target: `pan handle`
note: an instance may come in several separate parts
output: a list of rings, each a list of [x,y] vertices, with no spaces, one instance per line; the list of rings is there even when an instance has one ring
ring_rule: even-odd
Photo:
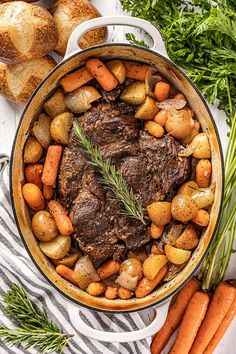
[[[160,330],[164,323],[166,319],[170,302],[170,298],[166,303],[160,306],[154,308],[156,315],[153,321],[146,327],[138,330],[127,332],[122,332],[118,333],[102,331],[101,330],[97,330],[86,324],[83,320],[80,314],[80,307],[72,303],[68,304],[68,311],[70,319],[73,324],[78,323],[76,327],[79,333],[83,334],[83,335],[96,340],[106,342],[114,342],[118,343],[131,342],[144,339],[149,337],[153,335]]]
[[[154,26],[149,22],[145,20],[128,16],[117,16],[113,17],[107,16],[96,18],[84,22],[79,25],[75,28],[71,34],[68,42],[66,51],[65,58],[77,52],[77,53],[81,51],[81,49],[78,44],[79,38],[83,35],[88,31],[95,28],[108,26],[111,25],[123,25],[135,27],[139,28],[143,30],[150,35],[153,41],[153,45],[151,49],[159,53],[168,58],[168,56],[162,34],[158,27]]]

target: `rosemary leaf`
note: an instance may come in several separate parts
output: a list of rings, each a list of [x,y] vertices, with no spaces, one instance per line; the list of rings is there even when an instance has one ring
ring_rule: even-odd
[[[105,185],[109,187],[115,199],[123,205],[125,213],[131,217],[139,220],[145,225],[144,217],[144,213],[142,205],[141,200],[136,197],[133,192],[128,186],[122,175],[117,171],[115,166],[111,164],[110,159],[103,159],[101,151],[98,146],[94,145],[90,139],[86,135],[82,127],[75,123],[74,122],[73,127],[75,136],[79,143],[83,151],[89,162],[93,164],[97,169],[99,173],[101,180]]]
[[[62,333],[57,325],[50,320],[45,310],[39,308],[31,302],[28,295],[23,288],[16,284],[13,284],[11,289],[5,295],[2,300],[7,305],[1,308],[4,313],[10,318],[15,320],[19,323],[19,327],[9,328],[3,325],[0,325],[0,340],[8,345],[21,344],[27,349],[32,347],[36,347],[38,353],[48,353],[57,352],[62,353],[71,335]]]

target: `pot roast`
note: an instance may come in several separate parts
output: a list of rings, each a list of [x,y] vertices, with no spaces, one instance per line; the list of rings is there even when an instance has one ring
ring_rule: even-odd
[[[115,102],[102,102],[95,105],[78,120],[89,138],[101,148],[104,158],[110,158],[136,195],[140,197],[144,207],[155,201],[167,200],[173,193],[190,175],[190,163],[189,158],[178,158],[178,152],[181,146],[179,142],[167,134],[158,139],[150,135],[142,129],[141,122],[134,118],[134,107],[124,103]],[[148,227],[140,222],[124,214],[122,207],[119,203],[113,200],[111,192],[99,181],[99,176],[93,166],[87,162],[72,132],[70,138],[70,142],[64,150],[59,175],[59,195],[61,203],[65,206],[69,213],[75,229],[75,236],[82,251],[91,256],[97,261],[102,261],[108,258],[119,259],[129,250],[136,249],[149,242]]]

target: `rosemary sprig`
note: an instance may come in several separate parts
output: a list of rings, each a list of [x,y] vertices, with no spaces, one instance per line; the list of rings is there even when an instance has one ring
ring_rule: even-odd
[[[91,164],[92,163],[96,168],[100,175],[101,181],[107,186],[108,186],[113,194],[115,200],[116,200],[122,204],[127,215],[133,218],[140,220],[144,224],[145,224],[143,207],[140,199],[135,196],[131,188],[129,188],[126,182],[121,174],[117,171],[115,166],[111,164],[110,159],[104,159],[101,152],[100,148],[92,143],[92,142],[86,135],[82,127],[75,123],[74,122],[73,127],[75,136],[79,143],[85,155]]]
[[[48,353],[57,352],[62,353],[69,340],[72,335],[62,333],[57,325],[50,320],[45,310],[40,308],[33,304],[25,290],[17,284],[13,284],[10,290],[5,295],[2,300],[7,305],[1,308],[5,314],[19,323],[19,327],[11,328],[4,325],[0,325],[0,340],[9,345],[22,344],[26,350],[35,346],[38,352],[39,353]]]

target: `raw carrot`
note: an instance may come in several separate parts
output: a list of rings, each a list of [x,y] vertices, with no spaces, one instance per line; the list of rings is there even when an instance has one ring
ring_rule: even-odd
[[[190,354],[202,354],[212,339],[223,320],[230,308],[235,298],[236,294],[236,288],[230,285],[225,282],[221,282],[217,287],[215,291],[208,310],[202,324],[194,341],[193,345],[191,349]]]
[[[224,334],[236,316],[236,297],[235,297],[233,302],[227,313],[224,318],[213,337],[212,338],[204,352],[204,354],[212,354],[214,350],[222,338]]]
[[[56,272],[62,277],[72,283],[72,284],[77,285],[77,284],[73,278],[73,276],[72,276],[74,272],[73,270],[68,267],[64,265],[58,265],[56,268]]]
[[[150,66],[149,65],[137,62],[129,61],[123,61],[126,71],[126,77],[132,79],[138,80],[141,81],[145,81],[146,76]]]
[[[86,61],[86,67],[88,70],[99,83],[105,91],[110,91],[112,90],[119,84],[117,79],[116,78],[103,62],[96,58],[92,58]]]
[[[72,223],[64,208],[59,202],[55,200],[51,200],[48,204],[49,210],[54,219],[59,230],[62,235],[69,236],[74,231]]]
[[[205,293],[201,291],[197,291],[193,296],[190,301],[185,312],[184,316],[182,321],[175,341],[169,353],[170,354],[188,354],[190,350],[194,340],[197,334],[197,332],[203,320],[207,310],[208,304],[210,300],[209,296]]]
[[[42,180],[43,184],[53,186],[56,181],[61,156],[62,152],[62,147],[58,145],[52,145],[48,147],[48,148],[46,157],[42,176]]]
[[[93,75],[88,71],[86,67],[82,67],[74,72],[67,75],[63,77],[60,83],[63,88],[65,92],[70,92],[80,87],[88,82],[93,79]]]
[[[166,345],[168,341],[183,319],[184,313],[189,302],[192,297],[200,288],[200,283],[197,279],[193,278],[187,282],[185,286],[181,289],[169,310],[166,320],[162,328],[157,332],[152,341],[151,350],[151,354],[160,354]]]

